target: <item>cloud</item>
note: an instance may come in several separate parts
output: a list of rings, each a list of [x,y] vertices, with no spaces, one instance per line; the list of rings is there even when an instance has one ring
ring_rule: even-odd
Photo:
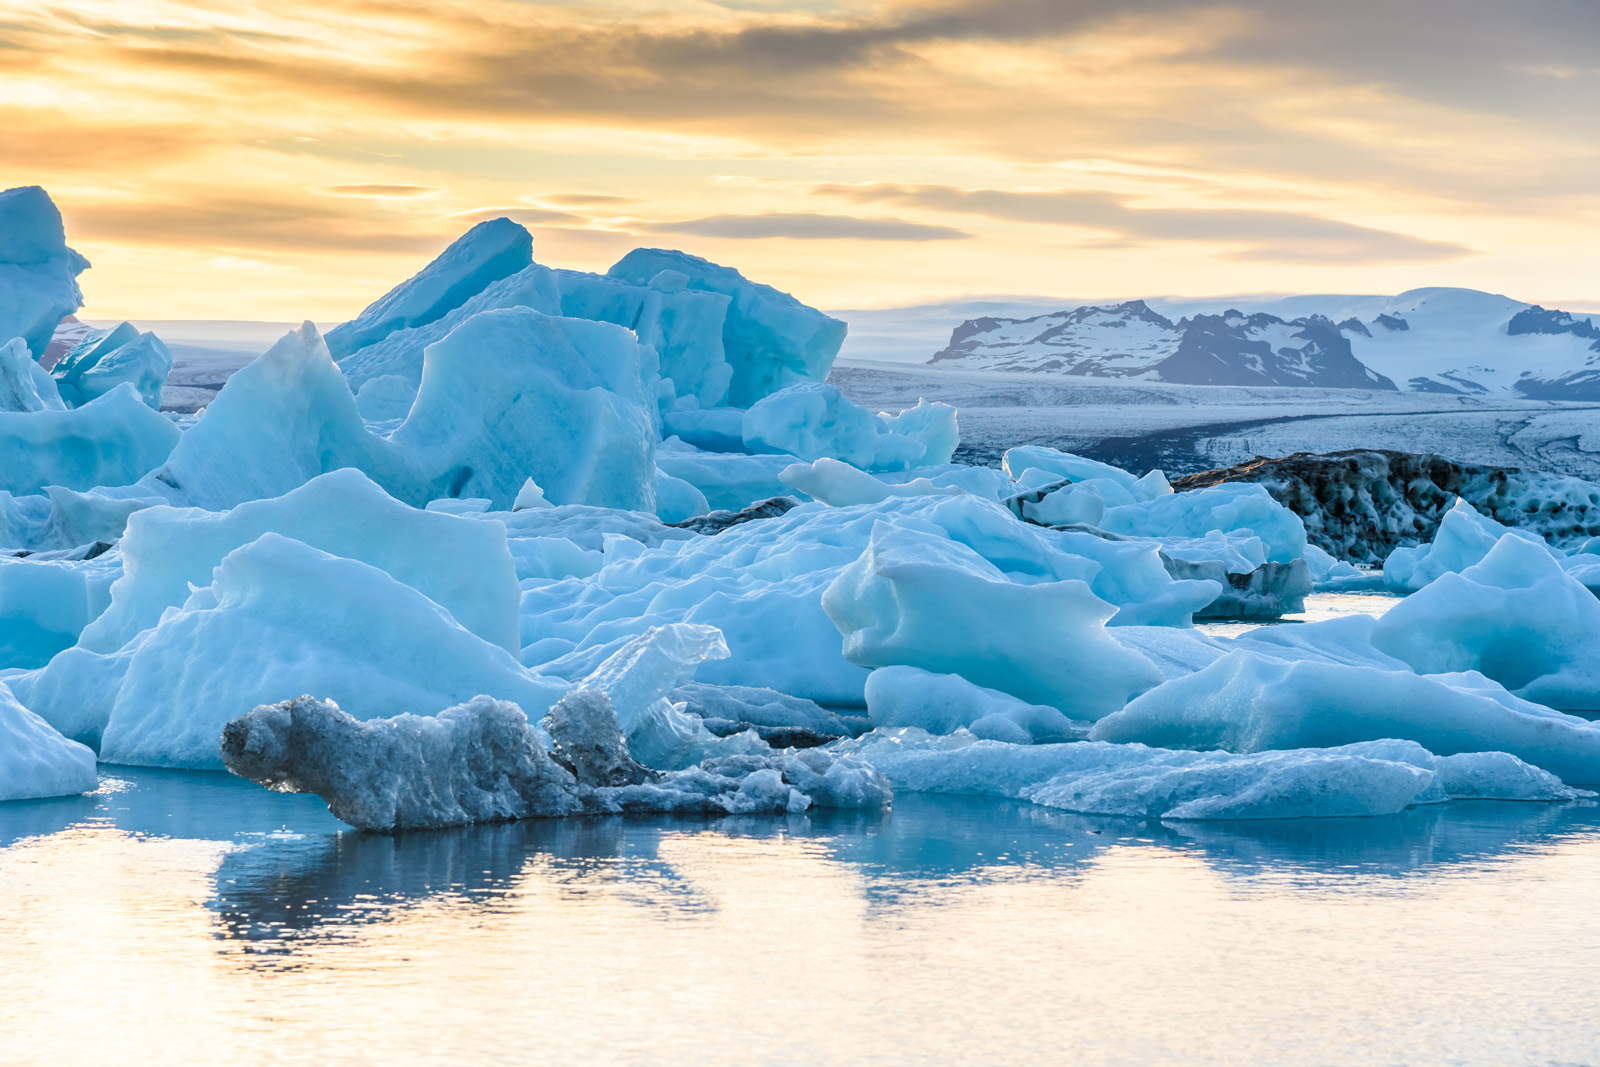
[[[436,195],[446,190],[437,187],[403,184],[356,184],[331,186],[320,191],[326,194],[347,197],[377,199],[426,197]]]
[[[1370,228],[1314,215],[1275,210],[1143,208],[1129,205],[1124,197],[1097,191],[1013,191],[986,189],[969,190],[950,186],[873,183],[864,185],[818,184],[811,192],[864,204],[875,203],[972,215],[1013,222],[1076,226],[1149,241],[1199,241],[1250,245],[1235,257],[1250,260],[1308,262],[1438,260],[1468,255],[1472,250],[1457,244],[1432,241],[1397,232]]]
[[[577,193],[571,194],[532,195],[518,198],[530,203],[537,204],[551,203],[563,207],[601,207],[616,206],[639,203],[638,198],[610,195]]]
[[[311,252],[340,251],[391,252],[437,251],[445,243],[437,233],[404,230],[393,218],[369,219],[319,209],[306,203],[224,196],[214,200],[115,202],[79,202],[64,200],[61,205],[69,234],[87,242],[120,241],[160,247]]]
[[[586,216],[564,211],[513,206],[483,208],[455,213],[450,217],[475,223],[496,218],[504,217],[525,225],[544,226],[550,225],[588,222]]]
[[[734,239],[784,238],[805,240],[844,239],[879,241],[936,241],[968,238],[971,234],[949,227],[923,224],[892,218],[863,218],[827,214],[771,212],[745,215],[720,215],[678,222],[654,223],[638,227],[648,232]]]

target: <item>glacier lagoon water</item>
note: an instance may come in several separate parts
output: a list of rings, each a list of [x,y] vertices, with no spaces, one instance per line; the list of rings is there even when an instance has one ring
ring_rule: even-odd
[[[0,959],[7,980],[0,1053],[5,1063],[131,1063],[1038,1064],[1592,1064],[1600,1047],[1600,1005],[1591,988],[1600,957],[1600,804],[1454,803],[1381,818],[1190,825],[1088,817],[990,800],[901,795],[889,814],[695,820],[617,818],[526,823],[392,837],[348,831],[312,797],[273,794],[223,774],[107,768],[99,793],[82,798],[0,804]]]

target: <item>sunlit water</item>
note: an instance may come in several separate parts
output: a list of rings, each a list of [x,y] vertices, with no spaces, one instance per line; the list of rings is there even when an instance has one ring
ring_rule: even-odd
[[[1073,816],[1021,804],[900,795],[891,814],[700,821],[603,819],[515,824],[392,838],[344,830],[313,797],[275,795],[222,774],[115,771],[96,797],[0,805],[0,963],[5,975],[0,1062],[121,1064],[1576,1064],[1600,1058],[1600,807],[1592,803],[1436,805],[1385,818],[1190,825]]]
[[[1289,625],[1322,621],[1354,614],[1382,615],[1404,598],[1400,595],[1384,592],[1317,592],[1306,596],[1305,611],[1270,621],[1256,620],[1234,620],[1196,623],[1196,629],[1206,635],[1219,637],[1235,637],[1265,625]]]

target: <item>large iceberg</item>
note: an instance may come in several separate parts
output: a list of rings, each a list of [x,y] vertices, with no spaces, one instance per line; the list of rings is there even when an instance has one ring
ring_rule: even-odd
[[[0,191],[0,343],[20,336],[35,358],[44,354],[60,321],[80,308],[84,302],[76,278],[90,263],[66,244],[61,214],[42,187],[28,186]]]
[[[219,768],[216,744],[224,723],[254,707],[308,691],[324,693],[363,718],[403,711],[430,712],[483,693],[543,712],[567,689],[567,683],[538,676],[522,668],[510,653],[467,630],[443,607],[374,565],[331,555],[272,532],[224,556],[210,582],[117,652],[102,655],[77,647],[59,654],[33,681],[25,698],[29,707],[71,737],[97,744],[104,761],[149,766]]]
[[[404,404],[394,403],[396,417],[405,417],[421,381],[427,347],[444,338],[465,321],[481,312],[516,307],[526,307],[552,315],[562,315],[560,291],[554,270],[535,263],[494,282],[441,317],[425,324],[397,329],[381,340],[371,343],[338,360],[339,367],[358,397],[369,396],[368,404],[374,402],[378,394],[369,390],[380,378],[387,383],[379,389],[396,393]]]
[[[32,356],[24,339],[16,337],[0,346],[0,412],[34,412],[48,410],[64,410],[66,406],[52,377]]]
[[[644,384],[655,373],[654,356],[630,331],[608,323],[550,316],[527,307],[481,312],[429,348],[417,400],[408,418],[389,438],[393,446],[407,453],[426,478],[422,497],[479,497],[509,510],[525,481],[531,476],[551,502],[654,511],[656,485],[654,403]]]
[[[370,305],[355,319],[329,330],[327,338],[328,350],[340,358],[384,339],[397,330],[423,326],[440,319],[494,282],[530,266],[532,237],[523,227],[504,217],[478,223],[418,273]]]
[[[640,248],[627,254],[607,272],[608,276],[644,286],[669,269],[686,277],[686,288],[722,294],[730,298],[722,333],[725,358],[732,369],[727,398],[729,404],[744,408],[784,386],[802,381],[823,382],[844,340],[847,325],[771,287],[746,280],[738,271],[683,252]]]

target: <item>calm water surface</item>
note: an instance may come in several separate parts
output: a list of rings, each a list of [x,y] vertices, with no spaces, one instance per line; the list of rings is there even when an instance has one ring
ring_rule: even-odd
[[[0,964],[6,976],[0,1060],[8,1064],[922,1064],[1580,1064],[1600,1061],[1600,805],[1471,804],[1422,808],[1389,818],[1193,825],[1078,817],[1021,804],[902,795],[889,815],[705,821],[612,819],[508,825],[392,838],[344,830],[312,797],[274,795],[222,774],[112,770],[94,797],[0,805]]]

